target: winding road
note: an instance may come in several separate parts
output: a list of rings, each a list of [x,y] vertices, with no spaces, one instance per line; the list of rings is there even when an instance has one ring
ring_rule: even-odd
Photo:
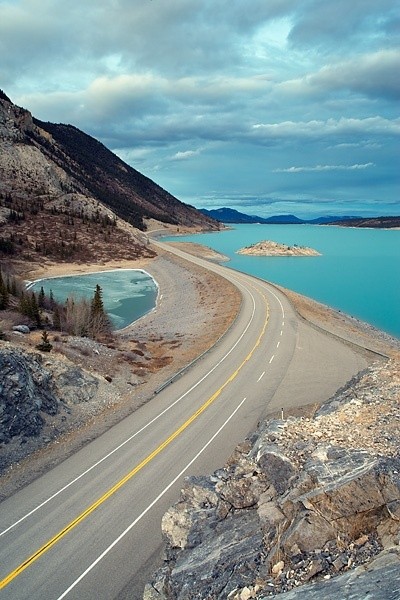
[[[206,474],[222,466],[233,450],[268,412],[325,400],[368,363],[364,356],[332,337],[319,332],[298,318],[284,294],[265,282],[186,254],[176,249],[154,242],[183,257],[218,273],[238,286],[243,296],[241,311],[234,324],[218,343],[175,380],[165,387],[148,403],[71,457],[0,504],[0,597],[5,600],[62,600],[141,599],[144,586],[162,557],[161,518],[168,507],[177,500],[183,479],[187,475]]]

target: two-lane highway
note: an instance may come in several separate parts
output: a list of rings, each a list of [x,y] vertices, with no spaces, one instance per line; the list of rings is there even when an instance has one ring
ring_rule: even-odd
[[[325,399],[366,364],[365,359],[346,346],[300,323],[285,296],[265,283],[243,274],[185,255],[187,259],[220,273],[239,287],[243,296],[241,311],[234,324],[218,343],[183,374],[132,415],[68,459],[1,504],[0,519],[0,597],[8,599],[86,599],[139,598],[159,556],[161,544],[161,518],[166,509],[177,499],[184,475],[207,473],[222,465],[235,446],[278,401],[282,407]],[[295,385],[295,398],[286,394]]]

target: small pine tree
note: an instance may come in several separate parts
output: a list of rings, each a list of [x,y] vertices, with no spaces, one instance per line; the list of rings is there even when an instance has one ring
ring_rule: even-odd
[[[29,316],[33,319],[38,327],[42,326],[41,325],[41,317],[39,308],[35,293],[33,292],[32,292],[30,300],[30,312]]]
[[[45,304],[45,294],[43,286],[41,286],[40,291],[38,295],[38,304],[39,308],[43,308]]]
[[[53,346],[51,344],[46,330],[45,329],[42,333],[42,342],[37,345],[36,346],[37,349],[43,352],[50,352]]]
[[[19,298],[19,312],[24,315],[28,316],[29,312],[29,303],[24,291],[22,291]]]
[[[102,290],[98,283],[96,286],[94,294],[91,305],[91,316],[100,315],[101,315],[105,314],[103,301],[102,298]]]
[[[90,308],[90,317],[89,330],[88,332],[90,336],[96,339],[97,337],[111,332],[111,323],[105,311],[102,296],[102,290],[101,288],[97,283]]]

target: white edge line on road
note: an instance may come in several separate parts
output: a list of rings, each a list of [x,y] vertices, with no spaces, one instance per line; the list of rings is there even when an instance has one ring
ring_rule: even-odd
[[[259,382],[263,377],[265,374],[265,370],[259,377],[257,381]]]
[[[102,553],[98,557],[56,600],[61,600],[66,597],[87,574],[120,542],[129,532],[147,513],[165,494],[188,469],[214,440],[242,406],[246,400],[246,398],[244,398],[211,438],[199,451],[193,458],[180,472],[148,506]]]
[[[276,355],[272,355],[272,356],[269,361],[269,364],[271,364],[275,356]]]
[[[41,503],[5,529],[0,532],[0,538],[14,528],[74,484],[107,459],[141,433],[176,405],[199,385],[231,354],[247,332],[254,317],[255,311],[255,302],[253,294],[246,288],[245,289],[250,295],[253,302],[253,308],[250,320],[239,338],[226,354],[222,357],[218,363],[211,369],[189,389],[155,417],[140,429],[91,466]],[[237,283],[243,287],[246,287],[239,282]]]

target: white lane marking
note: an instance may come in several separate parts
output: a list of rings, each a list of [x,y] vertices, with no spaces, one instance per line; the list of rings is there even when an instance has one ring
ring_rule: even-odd
[[[255,302],[253,294],[242,284],[238,282],[249,294],[253,303],[253,307],[251,317],[246,327],[239,338],[226,354],[221,358],[219,362],[210,369],[207,373],[182,395],[145,425],[140,429],[95,463],[79,475],[65,485],[52,495],[8,527],[4,530],[0,532],[0,538],[21,523],[82,478],[99,465],[106,460],[141,433],[170,410],[182,400],[207,378],[216,369],[220,366],[227,357],[231,354],[241,341],[247,332],[253,320],[255,312]]]
[[[280,342],[279,340],[276,347],[279,348]]]
[[[282,321],[282,327],[284,327],[285,323],[286,322]]]
[[[275,356],[276,355],[272,355],[271,359],[269,360],[269,364],[271,364]]]
[[[258,382],[262,379],[265,374],[265,370],[259,377],[257,381]]]
[[[281,337],[283,334],[283,330],[281,330],[280,335]]]
[[[57,600],[61,600],[66,597],[71,590],[75,588],[78,583],[113,549],[129,532],[166,493],[189,468],[214,440],[243,405],[246,400],[246,396],[210,439],[199,451],[193,458],[180,472],[148,506],[99,556],[67,589],[59,596]]]

